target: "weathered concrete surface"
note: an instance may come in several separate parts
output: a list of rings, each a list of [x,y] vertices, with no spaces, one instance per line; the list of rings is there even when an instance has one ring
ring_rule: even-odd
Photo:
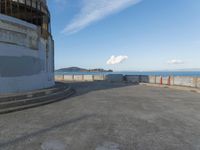
[[[77,89],[77,95],[67,100],[49,105],[15,113],[0,116],[0,149],[3,150],[200,150],[200,95],[195,93],[162,88],[139,86],[130,85],[119,83],[114,84],[98,82],[95,83],[91,82],[89,83],[72,83],[71,85]]]
[[[170,76],[170,85],[173,86],[174,84],[174,77],[172,76]]]
[[[200,94],[200,89],[198,88],[189,87],[185,86],[173,86],[167,85],[161,84],[163,85],[159,84],[155,84],[145,83],[140,83],[140,85],[143,85],[153,87],[166,88],[170,88],[171,89],[184,91],[195,92]]]
[[[92,75],[84,75],[83,80],[86,81],[94,81],[94,76]]]
[[[0,42],[4,42],[16,45],[21,46],[27,47],[33,49],[38,49],[38,40],[39,36],[38,35],[38,31],[36,26],[23,21],[6,15],[0,14]]]
[[[64,81],[64,75],[56,75],[55,78],[56,81]]]
[[[197,88],[200,88],[200,77],[198,77],[197,80]]]
[[[163,78],[160,76],[156,76],[156,84],[161,84],[161,80]]]
[[[149,76],[143,75],[141,75],[140,78],[140,82],[143,83],[149,83]]]
[[[94,80],[97,81],[101,81],[105,80],[105,76],[103,75],[94,75]]]
[[[64,76],[63,80],[66,81],[73,81],[74,80],[74,76],[72,75],[64,75]]]
[[[83,81],[83,75],[74,75],[74,81]]]
[[[162,78],[162,82],[164,85],[168,85],[169,81],[169,77],[164,77]]]
[[[156,84],[156,76],[149,76],[149,83]]]
[[[124,80],[124,76],[121,74],[108,74],[110,75],[106,75],[106,79],[105,77],[106,81],[111,82],[122,82]]]
[[[139,83],[140,81],[140,76],[136,75],[129,75],[125,76],[126,81],[134,83]]]
[[[3,77],[12,77],[23,76],[27,76],[31,75],[38,74],[42,71],[44,70],[45,62],[42,60],[38,58],[29,56],[16,57],[12,56],[0,56],[0,76]]]
[[[0,14],[0,94],[4,94],[24,92],[50,87],[54,85],[54,45],[52,37],[49,34],[48,38],[43,38],[41,35],[41,28],[34,25],[16,18],[7,16],[7,15]]]
[[[176,76],[178,77],[174,77],[174,85],[185,86],[192,87],[196,87],[195,78],[193,77],[180,77]]]

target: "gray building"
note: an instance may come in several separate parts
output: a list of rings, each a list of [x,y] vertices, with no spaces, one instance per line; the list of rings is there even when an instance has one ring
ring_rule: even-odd
[[[1,0],[0,3],[0,94],[23,92],[39,89],[50,87],[54,85],[54,44],[51,33],[50,18],[50,14],[45,0]]]

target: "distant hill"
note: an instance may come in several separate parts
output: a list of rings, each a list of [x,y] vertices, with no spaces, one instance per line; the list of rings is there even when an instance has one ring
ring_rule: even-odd
[[[113,70],[109,70],[99,69],[87,69],[76,67],[70,67],[66,68],[62,68],[55,71],[58,72],[113,72]]]

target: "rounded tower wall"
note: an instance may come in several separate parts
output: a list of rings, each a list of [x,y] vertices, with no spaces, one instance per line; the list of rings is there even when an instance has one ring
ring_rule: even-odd
[[[50,32],[47,28],[43,27],[43,24],[39,25],[11,15],[0,13],[0,94],[23,92],[39,89],[50,87],[54,85],[54,43]]]

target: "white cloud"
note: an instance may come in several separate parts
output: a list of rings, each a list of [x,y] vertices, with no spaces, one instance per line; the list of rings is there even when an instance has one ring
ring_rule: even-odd
[[[129,58],[127,57],[129,56],[111,56],[109,60],[107,62],[108,65],[112,65],[121,63]]]
[[[170,60],[166,63],[171,64],[184,64],[184,61],[177,59],[173,59],[171,60]]]
[[[112,14],[120,11],[141,1],[142,0],[82,0],[82,4],[80,12],[76,16],[65,28],[63,31],[63,33],[65,33],[70,34],[75,33],[95,22],[100,20]]]

